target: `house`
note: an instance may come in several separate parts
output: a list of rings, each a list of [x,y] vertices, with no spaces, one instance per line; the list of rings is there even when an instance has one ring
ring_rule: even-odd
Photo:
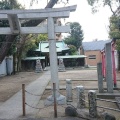
[[[84,56],[88,56],[85,58],[85,65],[93,66],[97,66],[97,63],[102,61],[101,56],[101,52],[104,48],[106,43],[111,42],[111,40],[99,40],[101,41],[96,41],[86,42],[82,42],[82,47],[80,49],[81,54],[86,55]]]

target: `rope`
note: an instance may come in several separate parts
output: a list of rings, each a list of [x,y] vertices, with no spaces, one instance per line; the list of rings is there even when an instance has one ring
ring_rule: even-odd
[[[25,90],[25,92],[31,95],[38,96],[42,96],[40,95],[34,94],[29,92]]]
[[[42,94],[44,95],[52,92],[53,91],[49,91],[45,93]]]
[[[25,92],[31,95],[38,96],[40,96],[50,93],[51,91],[48,92],[40,95],[35,94],[31,93],[26,90],[25,91]]]
[[[32,108],[41,110],[42,109],[48,108],[48,107],[52,106],[52,105],[41,108],[36,107],[32,106],[27,103],[25,103],[26,105]]]
[[[57,91],[58,93],[62,94],[64,94],[59,91]]]
[[[74,96],[78,96],[76,94],[72,93]]]
[[[84,99],[81,99],[85,102],[87,103],[89,102]]]

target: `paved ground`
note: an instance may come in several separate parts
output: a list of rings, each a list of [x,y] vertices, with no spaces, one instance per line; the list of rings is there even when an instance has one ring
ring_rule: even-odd
[[[22,117],[22,91],[20,91],[14,95],[9,99],[2,104],[0,106],[0,119],[12,119],[10,120],[20,118]],[[26,90],[33,94],[37,94],[42,95],[42,94],[44,91],[50,79],[50,72],[48,71],[46,72],[40,77],[33,82],[27,86],[26,85]],[[41,96],[33,96],[26,93],[26,101],[29,105],[34,106],[36,107]],[[26,107],[27,117],[34,117],[35,119],[35,114],[37,110],[29,107]]]
[[[66,90],[65,92],[66,86],[66,82],[65,80],[69,78],[70,79],[72,80],[73,96],[73,102],[70,103],[76,107],[77,106],[76,103],[77,103],[76,98],[76,89],[75,91],[76,86],[83,85],[85,87],[85,91],[86,101],[88,101],[87,95],[88,97],[88,91],[91,90],[98,90],[97,73],[96,69],[84,70],[86,69],[80,70],[72,69],[74,70],[68,70],[65,72],[59,72],[60,86],[60,93],[66,96]],[[50,106],[50,107],[44,109],[39,111],[37,114],[37,117],[40,118],[46,118],[44,117],[52,118],[54,115],[53,107]],[[47,86],[43,96],[42,97],[39,103],[39,106],[45,107],[44,104],[44,100],[50,95],[49,91],[51,90],[51,84],[50,82]],[[102,101],[98,101],[98,105],[106,107],[115,108],[113,109],[118,109],[117,105],[113,103],[107,103]],[[59,106],[58,104],[57,108],[58,106],[58,117],[65,117],[65,109],[66,108],[63,108],[67,106]],[[106,111],[114,115],[119,119],[116,120],[119,120],[120,117],[119,112],[112,111],[103,109],[99,109],[97,110],[104,112],[102,111]],[[117,84],[120,89],[119,73],[118,75],[117,73],[117,80],[118,78]],[[104,82],[104,88],[106,88],[106,82]],[[88,105],[86,102],[86,106],[88,107]],[[119,91],[115,91],[118,93],[119,93]],[[47,113],[45,112],[47,109]],[[113,98],[112,100],[114,100]]]
[[[28,77],[31,79],[32,79],[35,74],[31,72],[30,75],[24,76],[23,78],[25,78],[26,79],[22,80],[22,76],[21,77],[17,76],[19,79],[14,79],[14,82],[12,83],[16,83],[11,87],[16,88],[13,91],[17,89],[19,92],[17,93],[12,92],[12,95],[9,97],[5,97],[8,99],[4,101],[3,100],[1,105],[0,103],[0,120],[3,119],[8,119],[17,120],[15,119],[23,120],[21,119],[30,120],[36,119],[43,120],[43,119],[46,120],[50,119],[52,120],[54,115],[53,106],[47,107],[49,108],[44,108],[40,110],[31,108],[27,106],[26,115],[26,117],[22,117],[22,108],[21,91],[16,87],[17,85],[17,80],[20,81],[21,78],[21,85]],[[51,85],[49,82],[50,78],[50,73],[49,71],[42,73],[42,77],[37,74],[36,75],[36,81],[34,78],[34,81],[30,80],[29,82],[26,82],[27,84],[26,90],[34,94],[36,94],[43,95],[38,97],[38,96],[34,97],[26,93],[26,100],[29,105],[39,108],[40,106],[40,108],[44,107],[44,100],[52,93],[48,91],[50,91]],[[59,72],[60,86],[61,89],[60,92],[65,95],[65,79],[72,79],[73,87],[74,89],[76,86],[77,85],[84,85],[86,89],[90,89],[92,88],[97,89],[97,73],[96,69],[84,70],[83,68],[82,70],[78,69],[70,69],[72,70],[68,70],[65,72]],[[64,113],[65,109],[64,106],[58,106],[58,116],[57,120],[79,120],[77,119],[82,120],[82,117],[81,119],[79,118],[66,117]],[[1,81],[4,82],[5,79],[4,87],[1,87],[5,89],[6,89],[6,93],[11,93],[8,89],[10,90],[11,88],[8,83],[10,83],[8,79],[13,77],[11,76],[9,77],[5,77],[0,80],[0,86],[1,84],[2,86]],[[98,102],[103,106],[105,105],[116,108],[118,107],[114,104],[107,104],[103,102]],[[120,117],[119,113],[113,112],[111,113],[115,114],[118,118]],[[117,74],[117,79],[119,79],[120,78],[120,74]],[[118,86],[120,89],[120,84],[118,81]],[[89,90],[86,90],[86,96],[88,91]],[[2,91],[0,88],[0,92]],[[8,84],[8,86],[5,85]],[[76,101],[75,98],[74,101]],[[19,83],[20,85],[20,82],[18,82]]]
[[[16,93],[20,90],[21,90],[22,86],[23,83],[27,85],[34,81],[42,75],[42,73],[28,72],[18,72],[20,73],[16,73],[16,75],[8,76],[0,77],[0,103],[4,102],[10,98]]]

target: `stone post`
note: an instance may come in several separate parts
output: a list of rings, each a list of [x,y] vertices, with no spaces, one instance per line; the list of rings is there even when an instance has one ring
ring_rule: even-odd
[[[56,45],[55,32],[54,23],[54,19],[52,17],[48,17],[47,23],[48,27],[48,31],[49,47],[50,63],[51,79],[51,86],[54,82],[56,85],[56,90],[57,88],[56,95],[57,99],[56,99],[58,104],[65,104],[66,102],[66,97],[62,95],[60,95],[59,90],[59,86],[58,71],[57,56],[56,49]],[[52,92],[52,95],[48,97],[46,101],[45,100],[45,105],[48,105],[53,104],[54,99],[53,94]]]
[[[90,117],[95,118],[97,117],[97,107],[96,96],[96,92],[93,90],[89,90],[88,94],[89,108],[89,113]]]
[[[72,102],[72,83],[71,79],[66,79],[66,101],[68,102]]]
[[[103,81],[102,68],[102,63],[98,63],[97,65],[97,69],[98,79],[98,87],[99,93],[103,93],[104,91],[103,85]]]
[[[109,93],[113,93],[113,83],[112,70],[112,53],[111,55],[112,50],[111,47],[111,43],[107,43],[105,48],[106,60],[106,75],[107,89],[108,94]]]
[[[83,86],[76,86],[77,94],[77,108],[85,108],[85,101],[84,88]]]

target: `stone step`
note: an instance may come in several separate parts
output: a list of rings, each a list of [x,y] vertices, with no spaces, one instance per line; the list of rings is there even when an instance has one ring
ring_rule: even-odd
[[[115,97],[120,97],[120,93],[97,93],[97,97],[99,98],[108,99],[115,99]]]

